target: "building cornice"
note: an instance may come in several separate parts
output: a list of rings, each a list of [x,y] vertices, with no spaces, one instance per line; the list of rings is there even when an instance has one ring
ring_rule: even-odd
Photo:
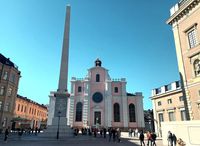
[[[166,21],[167,24],[172,25],[173,23],[178,21],[184,16],[191,10],[200,3],[200,0],[189,0],[185,1],[182,5],[178,4],[178,8],[179,7],[177,11]]]
[[[160,98],[171,95],[177,93],[181,92],[180,93],[182,92],[182,88],[181,88],[179,89],[178,89],[170,91],[164,93],[158,94],[154,96],[150,97],[152,101],[153,100],[159,98]]]

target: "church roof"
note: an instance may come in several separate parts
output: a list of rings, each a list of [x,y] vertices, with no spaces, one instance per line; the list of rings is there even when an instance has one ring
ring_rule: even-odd
[[[136,96],[136,95],[132,93],[128,93],[127,91],[127,96]]]

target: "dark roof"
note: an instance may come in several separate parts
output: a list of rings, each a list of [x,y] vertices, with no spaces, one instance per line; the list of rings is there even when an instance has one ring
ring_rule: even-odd
[[[135,94],[131,93],[127,93],[127,96],[135,96]]]
[[[18,67],[11,61],[10,60],[10,59],[5,57],[5,56],[0,53],[0,61],[1,63],[15,68],[18,69]]]
[[[20,96],[22,95],[17,95],[17,98],[21,98],[21,99],[26,101],[30,103],[32,103],[44,108],[48,108],[43,104],[40,104],[36,102],[31,100],[32,99],[28,99],[27,97]]]

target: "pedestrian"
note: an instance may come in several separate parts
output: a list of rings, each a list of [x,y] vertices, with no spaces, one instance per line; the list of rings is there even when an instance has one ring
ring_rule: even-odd
[[[172,134],[172,141],[174,145],[175,146],[176,146],[177,140],[177,139],[175,134]]]
[[[168,131],[168,135],[167,138],[168,142],[168,146],[173,146],[172,135],[171,131]]]
[[[108,129],[109,135],[109,143],[111,141],[112,133],[112,128],[110,128]]]
[[[130,127],[129,132],[129,137],[133,137],[132,136],[131,130],[132,131]]]
[[[5,131],[4,143],[5,141],[7,144],[7,140],[8,138],[9,132],[8,127]]]
[[[152,146],[152,136],[150,132],[148,130],[147,132],[147,146]]]
[[[144,135],[142,130],[139,137],[139,138],[141,146],[142,146],[142,144],[145,146],[144,139]]]
[[[152,146],[156,146],[156,139],[157,137],[155,133],[153,131],[151,134],[152,142]]]
[[[117,132],[117,141],[120,142],[121,142],[121,137],[120,139],[121,135],[121,131],[118,127]]]
[[[107,131],[105,127],[103,130],[104,138],[106,138],[106,133]]]
[[[135,136],[138,137],[138,129],[136,127],[135,132]]]
[[[113,142],[115,142],[116,138],[116,129],[114,127],[112,130]]]

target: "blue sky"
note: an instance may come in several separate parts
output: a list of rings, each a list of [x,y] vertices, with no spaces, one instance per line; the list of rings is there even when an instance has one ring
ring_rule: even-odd
[[[82,78],[87,74],[87,69],[94,66],[94,60],[99,57],[102,62],[102,66],[108,69],[111,78],[126,78],[127,82],[127,91],[131,93],[138,92],[143,92],[144,98],[144,109],[152,108],[150,97],[151,95],[151,90],[179,79],[176,55],[172,31],[171,26],[167,25],[166,21],[169,17],[169,11],[172,6],[178,2],[178,0],[146,0],[144,1],[138,0],[48,0],[0,0],[0,53],[9,58],[18,66],[22,76],[20,80],[18,94],[29,98],[40,103],[47,104],[49,101],[49,93],[56,90],[58,86],[59,72],[61,52],[64,28],[65,14],[67,4],[71,5],[70,51],[69,60],[69,76],[68,89],[70,89],[70,80],[72,76]]]

